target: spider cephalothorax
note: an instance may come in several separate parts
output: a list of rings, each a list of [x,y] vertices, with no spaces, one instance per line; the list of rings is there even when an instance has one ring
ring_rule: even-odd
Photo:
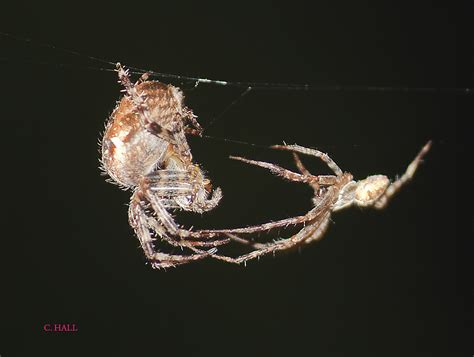
[[[176,87],[155,81],[149,81],[146,74],[136,83],[132,84],[126,71],[118,63],[117,68],[120,82],[124,85],[126,95],[121,99],[113,112],[107,125],[102,142],[102,165],[105,172],[118,184],[124,188],[133,190],[129,211],[129,220],[139,239],[142,247],[153,267],[168,267],[207,256],[215,250],[208,252],[195,248],[219,245],[218,241],[201,242],[195,239],[186,239],[189,231],[181,229],[175,222],[169,210],[178,209],[200,213],[213,209],[222,197],[219,187],[212,192],[211,184],[199,166],[192,161],[192,155],[186,139],[185,133],[200,134],[201,128],[191,110],[184,106],[182,92]],[[155,251],[153,242],[157,237],[174,246],[192,248],[195,254],[187,255],[173,255]]]

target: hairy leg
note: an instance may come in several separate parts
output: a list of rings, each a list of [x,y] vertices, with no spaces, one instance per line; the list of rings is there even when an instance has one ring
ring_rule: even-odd
[[[432,142],[428,141],[423,147],[418,154],[414,160],[410,163],[405,172],[402,176],[395,181],[390,184],[383,195],[375,202],[374,207],[378,209],[381,209],[385,207],[393,195],[397,193],[400,189],[403,186],[412,179],[417,169],[423,158],[431,148]]]
[[[145,193],[137,191],[132,195],[130,207],[134,206],[135,212],[141,212],[141,216],[148,217],[147,225],[156,232],[158,236],[165,238],[163,239],[173,241],[172,245],[186,247],[214,247],[228,243],[229,239],[225,237],[220,239],[208,240],[212,237],[194,235],[192,240],[190,239],[193,232],[179,227],[167,209],[167,207],[173,206],[174,199],[164,199],[159,197],[153,192],[145,190]],[[146,213],[146,206],[149,205],[156,215],[156,219]],[[204,239],[204,242],[198,241],[198,239]]]
[[[158,170],[146,176],[141,185],[142,190],[149,190],[153,192],[162,199],[166,199],[167,207],[171,205],[175,208],[180,208],[186,211],[191,211],[199,213],[203,213],[216,207],[222,197],[222,193],[219,187],[214,189],[210,198],[205,188],[207,179],[203,179],[202,174],[197,166],[190,164],[188,171],[182,170]]]
[[[253,165],[268,169],[274,174],[278,176],[282,177],[290,181],[306,183],[311,183],[317,181],[317,176],[299,174],[289,170],[283,168],[277,165],[266,162],[261,161],[257,161],[235,156],[230,156],[231,159],[241,161]]]
[[[248,227],[240,228],[216,230],[201,230],[190,233],[190,237],[197,238],[219,236],[225,234],[248,234],[266,231],[275,228],[301,224],[313,220],[322,210],[330,210],[332,204],[337,198],[339,188],[351,179],[350,175],[343,174],[341,177],[331,176],[312,176],[316,182],[317,179],[328,186],[323,193],[316,191],[314,199],[315,207],[306,214],[302,216],[298,216]],[[283,175],[294,177],[294,181],[304,182],[303,175],[298,174],[272,164],[250,160],[242,159],[241,161],[277,171],[281,172],[280,170],[284,171]]]
[[[146,257],[150,262],[153,268],[166,268],[180,265],[205,258],[214,253],[214,250],[207,252],[189,255],[180,255],[163,253],[155,250],[154,244],[155,238],[150,234],[149,218],[143,208],[141,207],[140,202],[132,201],[129,210],[129,217],[130,223],[134,230],[139,240]],[[161,231],[155,231],[160,237],[167,237],[166,231],[164,229]]]
[[[314,156],[319,158],[328,165],[329,168],[338,176],[342,175],[343,173],[339,167],[327,154],[315,149],[306,148],[295,144],[296,145],[274,145],[270,148],[295,152],[311,156]]]
[[[287,250],[298,246],[309,239],[314,240],[314,237],[320,238],[324,233],[327,228],[330,216],[330,212],[326,212],[322,214],[315,220],[301,229],[298,233],[287,239],[281,239],[274,242],[262,245],[259,244],[257,249],[247,254],[245,254],[235,258],[213,254],[209,257],[231,263],[238,264],[245,263],[250,260],[266,255],[273,252]],[[238,237],[236,238],[240,239],[242,238]]]

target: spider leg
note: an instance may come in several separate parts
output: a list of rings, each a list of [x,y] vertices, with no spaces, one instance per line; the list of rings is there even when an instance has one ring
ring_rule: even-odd
[[[261,161],[257,161],[235,156],[230,156],[231,159],[241,161],[253,165],[265,168],[269,170],[274,174],[278,176],[282,177],[290,181],[300,182],[307,183],[311,183],[318,180],[318,176],[309,175],[305,175],[299,174],[289,170],[283,168],[277,165],[266,162]]]
[[[147,175],[143,181],[142,186],[150,191],[157,192],[160,196],[173,197],[182,194],[190,194],[192,191],[192,184],[191,186],[192,178],[189,172],[184,170],[160,169],[162,170],[157,170]],[[164,194],[164,192],[169,189],[169,195]]]
[[[338,176],[330,175],[312,175],[311,173],[307,174],[299,174],[287,169],[281,167],[277,165],[266,162],[261,161],[257,161],[235,156],[230,156],[231,159],[241,161],[253,165],[265,168],[269,170],[274,174],[278,176],[282,177],[290,181],[306,183],[310,184],[316,191],[316,193],[320,185],[326,185],[326,186],[335,184]]]
[[[163,225],[159,223],[157,219],[153,217],[148,217],[147,224],[148,227],[157,234],[160,238],[171,246],[183,248],[184,247],[192,250],[197,253],[204,254],[208,252],[196,249],[196,247],[202,248],[206,247],[210,247],[212,248],[229,243],[231,238],[226,238],[218,240],[207,241],[203,241],[183,239],[177,239],[174,237],[170,237],[166,232]]]
[[[309,221],[313,219],[318,215],[320,211],[320,207],[316,207],[311,210],[305,215],[280,220],[252,226],[241,228],[228,229],[214,230],[200,230],[193,232],[189,232],[191,237],[213,237],[222,235],[235,234],[250,234],[259,232],[268,231],[275,228],[282,227],[287,227],[291,225],[295,225],[302,224]]]
[[[338,192],[338,187],[329,187],[325,192],[323,196],[317,198],[319,199],[313,201],[318,203],[306,214],[302,216],[299,216],[253,226],[241,228],[217,230],[205,230],[190,232],[191,238],[213,237],[225,235],[231,239],[251,246],[253,243],[240,237],[233,235],[238,234],[250,234],[260,232],[268,231],[275,228],[282,227],[287,227],[291,225],[297,225],[302,224],[306,225],[311,225],[318,220],[320,216],[332,210],[332,205],[335,200],[337,200]],[[236,236],[239,239],[235,239]]]
[[[192,135],[201,136],[203,131],[203,130],[201,126],[197,120],[197,116],[193,114],[192,110],[184,106],[183,111],[183,115],[186,120],[192,125],[192,128],[187,127],[185,128],[185,132]]]
[[[327,216],[323,218],[319,224],[318,228],[314,231],[312,235],[308,237],[305,241],[306,245],[314,241],[318,241],[319,240],[323,237],[327,230],[329,226],[330,220],[330,214],[327,215]]]
[[[122,84],[127,95],[133,103],[137,111],[141,114],[140,117],[143,126],[146,127],[152,122],[148,108],[146,101],[143,95],[137,91],[136,85],[131,82],[128,69],[124,69],[120,63],[116,63],[116,69],[119,79],[119,83]]]
[[[293,152],[293,158],[296,166],[300,172],[304,175],[311,175],[311,174],[304,165],[301,160],[299,156],[296,152]],[[312,182],[314,183],[310,183],[310,184],[314,191],[314,196],[313,201],[314,199],[316,203],[319,198],[320,194],[320,184],[317,182]]]
[[[203,204],[197,207],[203,211],[215,207],[220,199],[221,193],[220,189],[214,190],[212,197],[208,200],[202,197],[198,199],[189,199],[189,196],[196,196],[196,187],[198,188],[197,192],[201,192],[200,185],[191,184],[195,178],[190,172],[182,170],[157,170],[145,178],[142,182],[140,188],[141,192],[146,192],[146,201],[150,203],[160,221],[154,228],[162,225],[174,240],[178,242],[180,246],[215,246],[227,243],[230,239],[226,238],[207,242],[195,242],[183,243],[183,240],[190,238],[197,240],[207,239],[219,236],[218,234],[212,235],[203,235],[199,233],[181,229],[175,222],[168,210],[169,209],[183,209],[189,211],[196,211],[195,204],[200,202]],[[173,237],[179,237],[178,241]]]
[[[177,126],[173,132],[171,133],[173,141],[170,142],[174,143],[177,150],[180,154],[181,158],[188,162],[192,162],[192,156],[191,152],[186,136],[185,129],[182,125],[181,121],[178,121],[176,125],[178,125]]]
[[[405,172],[402,176],[390,184],[383,195],[375,202],[374,207],[378,209],[381,209],[385,207],[393,195],[397,193],[400,189],[403,186],[412,179],[417,169],[423,158],[427,153],[430,149],[432,144],[431,140],[426,143],[412,162],[410,163]]]
[[[198,167],[194,165],[190,165],[187,171],[183,170],[158,170],[146,176],[142,183],[142,187],[156,193],[160,197],[168,198],[168,207],[171,198],[174,203],[174,208],[180,208],[187,211],[191,211],[199,213],[203,213],[216,207],[222,197],[222,193],[219,187],[214,189],[210,198],[206,186],[209,181],[202,177],[201,172]]]
[[[186,127],[184,129],[185,134],[190,135],[196,136],[200,136],[202,135],[202,131],[197,130],[197,129]]]
[[[174,255],[156,251],[155,252],[154,243],[155,238],[151,235],[149,227],[149,217],[143,208],[139,199],[134,194],[129,210],[129,218],[131,226],[133,227],[139,240],[146,257],[150,262],[153,268],[166,268],[180,265],[205,258],[217,251],[213,249],[207,251],[203,251],[199,253],[190,255]],[[167,232],[163,229],[155,232],[162,237],[167,236]]]
[[[176,223],[171,215],[165,208],[158,197],[149,191],[145,191],[146,199],[150,203],[153,210],[156,214],[160,222],[164,227],[166,232],[173,236],[178,236],[185,239],[189,232],[180,228]]]
[[[251,227],[229,230],[222,230],[221,232],[227,234],[229,238],[240,243],[252,246],[255,250],[247,254],[242,255],[236,258],[214,254],[210,257],[232,263],[239,264],[273,252],[289,249],[298,246],[304,242],[309,242],[321,239],[328,227],[332,210],[333,204],[337,201],[339,193],[342,187],[352,180],[352,175],[343,173],[331,159],[325,154],[310,149],[308,154],[320,157],[336,172],[337,176],[322,176],[322,177],[310,175],[319,181],[323,181],[328,187],[321,193],[315,189],[315,207],[304,216],[296,217]],[[298,233],[289,238],[266,244],[256,244],[233,234],[236,233],[254,233],[293,223],[304,223],[305,225]],[[290,180],[304,182],[303,176],[307,176],[304,174],[300,175],[272,164],[239,158],[236,159],[269,169],[285,177],[291,177]],[[295,146],[295,151],[299,152],[308,153],[306,149],[301,147]],[[297,163],[300,167],[300,171],[304,172],[305,168]],[[285,150],[293,150],[293,148],[284,147]]]
[[[306,168],[302,162],[298,154],[294,152],[293,153],[293,157],[296,165],[301,174],[308,176],[312,174]]]
[[[344,175],[340,178],[337,178],[336,183],[332,186],[328,187],[322,196],[318,196],[317,200],[313,200],[316,206],[304,215],[293,217],[280,220],[252,226],[241,228],[214,230],[200,230],[192,232],[189,232],[189,236],[193,238],[213,237],[231,234],[249,234],[266,231],[280,227],[286,227],[292,225],[305,224],[314,220],[324,211],[330,210],[332,209],[332,205],[337,199],[339,192],[339,186],[343,186],[345,184],[351,179],[351,175]]]
[[[142,74],[140,78],[139,78],[135,84],[135,86],[136,86],[144,82],[146,82],[151,74],[151,72],[146,72]]]
[[[155,195],[151,195],[153,198],[154,203],[151,203],[153,208],[156,212],[157,218],[146,215],[148,219],[147,222],[148,227],[154,231],[163,240],[169,244],[176,247],[185,247],[193,250],[197,247],[214,247],[226,244],[231,240],[228,238],[202,241],[194,240],[189,240],[188,236],[193,232],[181,229],[175,222],[167,210],[166,203],[163,199],[156,199]],[[141,201],[140,204],[143,212],[145,212]],[[195,251],[199,253],[207,253],[204,251]],[[171,237],[167,234],[171,232]],[[203,238],[201,235],[197,238]]]
[[[255,242],[245,239],[233,234],[227,233],[226,235],[230,238],[228,239],[234,241],[243,245],[247,245],[257,249],[265,248],[265,244]]]
[[[332,171],[338,176],[342,175],[343,173],[339,167],[327,154],[315,149],[306,148],[295,144],[296,145],[274,145],[270,148],[281,150],[285,150],[299,153],[320,158],[324,162],[325,162]]]
[[[295,247],[308,240],[312,240],[319,239],[325,232],[328,226],[330,216],[330,212],[326,212],[323,214],[310,224],[301,229],[298,233],[289,238],[280,240],[260,246],[260,248],[248,253],[235,258],[213,254],[209,257],[231,263],[240,264],[259,257],[273,252],[286,250]],[[242,238],[238,237],[236,238],[240,239]]]
[[[185,229],[180,228],[176,223],[171,215],[166,209],[159,198],[152,193],[146,190],[146,199],[150,204],[156,215],[160,223],[164,228],[165,232],[172,237],[178,237],[179,239],[177,241],[179,245],[184,247],[205,246],[213,246],[213,247],[227,243],[229,239],[225,238],[220,240],[216,240],[205,243],[204,242],[200,243],[194,244],[188,238],[196,238],[200,239],[209,238],[213,237],[207,237],[201,234],[192,234],[196,233]]]

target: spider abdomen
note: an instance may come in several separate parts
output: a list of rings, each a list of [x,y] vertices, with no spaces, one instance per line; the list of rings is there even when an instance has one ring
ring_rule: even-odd
[[[140,115],[131,99],[127,97],[123,97],[112,114],[102,140],[102,163],[107,174],[119,184],[128,187],[132,187],[138,185],[140,178],[148,174],[157,167],[161,167],[167,150],[171,150],[171,144],[163,138],[144,128],[140,120]],[[179,117],[182,106],[182,96],[180,91],[175,87],[156,82],[145,82],[136,86],[137,90],[151,109],[148,114],[149,119],[163,128],[172,130],[175,122]]]

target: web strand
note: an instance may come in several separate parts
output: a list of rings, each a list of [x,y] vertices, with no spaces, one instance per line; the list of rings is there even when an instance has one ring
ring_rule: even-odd
[[[302,91],[325,92],[367,92],[390,93],[450,93],[460,95],[470,95],[474,90],[474,88],[464,87],[419,87],[397,86],[374,86],[358,85],[354,86],[338,85],[324,85],[266,82],[251,82],[231,81],[203,78],[146,70],[131,66],[126,66],[130,69],[130,73],[141,75],[148,72],[151,77],[159,79],[164,79],[195,83],[195,85],[204,84],[223,86],[246,89],[242,95],[235,100],[238,101],[251,90],[254,91]],[[1,36],[17,41],[31,44],[37,47],[41,47],[71,55],[79,58],[83,58],[111,67],[96,67],[82,66],[83,69],[112,72],[114,72],[117,61],[113,61],[93,56],[76,51],[59,47],[54,45],[37,41],[29,38],[18,36],[3,32],[0,32]],[[71,64],[66,64],[62,63],[54,65],[61,67],[82,67]],[[38,64],[47,64],[51,65],[51,63],[46,63],[28,61],[31,63]],[[0,61],[9,61],[5,58],[0,58]],[[233,104],[224,110],[227,111]]]
[[[233,101],[219,114],[212,119],[207,126],[207,128],[209,128],[217,121],[221,118],[233,107],[245,96],[252,90],[252,87],[249,87],[244,91]]]
[[[223,142],[252,147],[264,149],[268,149],[271,145],[265,145],[253,143],[245,141],[223,138],[207,135],[201,135],[201,138],[208,140]]]

